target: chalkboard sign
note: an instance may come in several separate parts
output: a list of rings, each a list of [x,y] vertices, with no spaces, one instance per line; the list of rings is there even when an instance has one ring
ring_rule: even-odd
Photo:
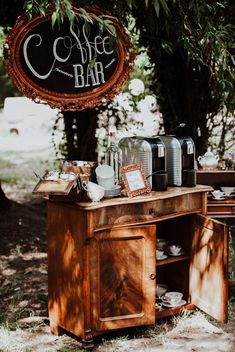
[[[72,24],[68,19],[64,20],[60,27],[56,26],[52,30],[51,17],[37,17],[28,22],[24,18],[20,17],[9,35],[4,54],[6,67],[17,87],[23,94],[38,102],[43,102],[63,110],[79,110],[94,107],[109,101],[112,97],[118,93],[128,78],[133,65],[134,55],[132,46],[124,29],[118,21],[114,23],[117,29],[118,37],[117,47],[113,47],[110,43],[110,35],[106,30],[100,33],[98,25],[94,23],[87,28],[83,20],[77,17]]]

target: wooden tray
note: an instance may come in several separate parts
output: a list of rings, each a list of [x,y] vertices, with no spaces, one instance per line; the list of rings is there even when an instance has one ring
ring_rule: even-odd
[[[40,180],[35,187],[32,193],[35,194],[39,194],[46,195],[44,194],[53,195],[68,195],[74,185],[75,188],[77,184],[77,177],[76,179],[70,180],[44,180]]]

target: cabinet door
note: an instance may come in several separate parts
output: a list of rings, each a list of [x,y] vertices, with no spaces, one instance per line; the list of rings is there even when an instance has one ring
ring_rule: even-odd
[[[196,306],[220,322],[226,322],[228,313],[228,306],[227,308],[228,296],[227,271],[228,267],[228,226],[216,221],[202,215],[195,215],[195,231],[192,246],[192,255],[190,269],[190,290],[191,302]]]
[[[94,330],[101,331],[114,329],[155,323],[155,291],[156,283],[155,279],[156,275],[156,229],[155,225],[147,226],[127,227],[119,228],[97,232],[91,246],[91,266],[92,270],[91,279],[91,286],[93,318]]]

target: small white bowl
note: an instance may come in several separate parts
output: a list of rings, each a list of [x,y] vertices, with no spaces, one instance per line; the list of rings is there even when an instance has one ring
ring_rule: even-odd
[[[234,192],[235,192],[235,187],[220,187],[222,192],[223,192],[228,196]]]
[[[159,297],[163,296],[167,291],[168,287],[167,285],[163,284],[157,284],[156,287],[156,295]]]

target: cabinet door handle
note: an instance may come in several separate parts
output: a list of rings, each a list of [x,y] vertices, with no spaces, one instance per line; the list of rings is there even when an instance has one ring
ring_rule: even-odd
[[[155,273],[151,273],[149,276],[151,280],[154,280],[156,278],[156,274]]]

